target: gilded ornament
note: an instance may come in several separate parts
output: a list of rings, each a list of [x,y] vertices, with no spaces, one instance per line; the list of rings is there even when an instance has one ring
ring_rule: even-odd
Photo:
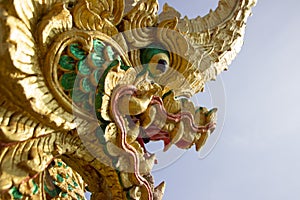
[[[151,171],[156,162],[155,155],[147,151],[146,144],[150,142],[163,141],[165,152],[173,145],[185,149],[195,146],[199,151],[216,126],[216,109],[209,110],[203,107],[195,107],[189,98],[196,93],[202,91],[206,82],[215,79],[217,75],[228,67],[241,48],[247,19],[251,13],[251,9],[255,4],[255,0],[220,0],[218,8],[205,16],[194,19],[182,18],[179,12],[166,4],[163,9],[162,13],[158,14],[158,0],[1,0],[0,5],[0,85],[0,199],[84,199],[84,193],[88,191],[92,193],[91,199],[122,199],[161,200],[165,189],[165,182],[155,187]]]

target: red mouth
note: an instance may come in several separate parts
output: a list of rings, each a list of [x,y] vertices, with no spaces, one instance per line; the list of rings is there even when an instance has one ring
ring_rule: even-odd
[[[182,112],[175,114],[167,112],[163,105],[163,101],[160,97],[154,96],[151,101],[150,106],[155,106],[155,107],[160,118],[165,118],[168,123],[172,123],[177,124],[183,120],[185,128],[189,130],[190,133],[197,134],[201,135],[206,133],[211,132],[215,129],[216,124],[213,122],[208,123],[203,126],[199,126],[194,124],[194,118],[192,114],[188,112]],[[171,143],[172,139],[169,132],[157,126],[153,123],[145,129],[142,127],[141,132],[137,139],[137,140],[144,149],[145,153],[149,153],[144,146],[151,141],[163,141],[165,149]],[[181,138],[174,144],[178,147],[183,149],[188,148],[192,145],[194,141],[188,141],[183,138]]]
[[[141,161],[138,155],[137,148],[127,143],[128,129],[129,131],[132,124],[139,128],[135,140],[143,149],[145,161],[152,155],[145,149],[145,143],[152,141],[157,141],[162,140],[165,145],[164,151],[173,144],[181,148],[188,148],[195,143],[198,150],[205,142],[205,140],[211,131],[215,128],[215,122],[210,122],[202,126],[196,125],[194,122],[194,116],[189,112],[182,111],[175,114],[173,113],[168,113],[165,108],[162,98],[153,95],[150,102],[147,106],[146,111],[140,112],[137,116],[129,114],[121,113],[120,109],[123,105],[119,102],[122,97],[130,96],[134,97],[137,93],[137,88],[132,85],[122,85],[117,87],[112,95],[111,102],[111,115],[119,130],[120,138],[118,141],[120,147],[132,158],[134,175],[135,179],[148,191],[149,199],[152,199],[151,192],[151,188],[147,181],[140,175],[140,167]],[[156,109],[156,114],[147,122],[149,126],[139,126],[139,124],[144,124],[142,118],[139,118],[144,114],[148,114],[147,109]],[[174,125],[173,131],[166,130],[160,126],[162,123],[166,122]],[[191,136],[189,141],[185,139],[186,135]],[[160,121],[158,117],[162,117],[167,121]],[[160,125],[158,126],[155,122],[156,122]]]

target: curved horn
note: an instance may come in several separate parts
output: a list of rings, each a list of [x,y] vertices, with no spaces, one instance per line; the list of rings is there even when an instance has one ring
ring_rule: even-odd
[[[251,7],[255,5],[256,0],[220,0],[217,9],[214,11],[210,11],[210,13],[203,17],[198,17],[194,19],[188,19],[186,16],[178,21],[177,30],[188,38],[192,50],[189,52],[194,55],[192,60],[189,61],[201,71],[205,82],[214,79],[221,72],[227,69],[227,67],[235,57],[240,50],[243,43],[244,30],[246,25],[246,21],[251,12]],[[165,4],[163,12],[160,17],[160,20],[164,20],[176,17],[180,18],[180,14],[174,9]]]

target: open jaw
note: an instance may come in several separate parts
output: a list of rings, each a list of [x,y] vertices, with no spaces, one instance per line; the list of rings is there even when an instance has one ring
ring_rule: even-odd
[[[156,161],[155,154],[151,154],[146,148],[146,142],[164,141],[164,151],[167,151],[173,144],[182,149],[186,149],[195,145],[197,151],[201,148],[214,129],[216,124],[216,109],[208,110],[202,107],[196,108],[192,102],[185,98],[176,98],[175,92],[168,86],[160,85],[145,73],[141,75],[133,68],[128,69],[124,74],[127,78],[118,77],[119,68],[117,64],[107,76],[116,77],[118,78],[110,78],[117,81],[104,82],[104,87],[101,107],[97,109],[101,115],[107,122],[99,136],[99,142],[104,145],[106,154],[111,158],[112,162],[107,163],[112,167],[116,169],[120,174],[120,179],[126,190],[131,190],[132,185],[137,185],[142,195],[142,199],[153,199],[153,195],[157,195],[163,191],[164,183],[154,188],[154,184],[151,172]],[[123,176],[131,178],[122,178]]]
[[[210,133],[214,130],[215,126],[215,122],[209,122],[203,126],[195,124],[194,119],[194,115],[188,111],[184,112],[175,113],[168,113],[164,107],[162,99],[158,96],[154,96],[151,101],[148,109],[152,111],[144,113],[149,114],[154,113],[154,117],[150,118],[151,121],[144,123],[144,127],[140,128],[142,133],[138,136],[137,140],[144,148],[146,150],[144,144],[150,141],[156,141],[163,140],[164,144],[164,151],[167,151],[173,144],[180,148],[185,149],[190,147],[194,144],[196,144],[196,149],[198,150],[202,147]]]
[[[138,142],[139,145],[134,145],[138,152],[143,153],[145,158],[150,157],[152,154],[147,151],[145,144],[156,141],[163,141],[164,145],[164,151],[167,151],[172,145],[176,145],[178,148],[187,149],[195,145],[197,152],[204,145],[208,137],[213,131],[216,125],[216,113],[217,109],[208,110],[202,107],[196,108],[193,103],[186,99],[182,99],[176,100],[171,90],[164,94],[157,92],[146,93],[142,94],[134,85],[128,86],[129,85],[119,87],[116,92],[112,101],[112,114],[115,118],[116,123],[125,135],[126,143]],[[177,109],[171,109],[172,106],[177,107]]]

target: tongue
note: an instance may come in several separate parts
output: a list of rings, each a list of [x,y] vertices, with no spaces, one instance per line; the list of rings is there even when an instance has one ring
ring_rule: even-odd
[[[185,149],[190,147],[191,143],[191,142],[186,141],[182,139],[175,144],[178,148]]]
[[[157,127],[153,125],[152,125],[145,129],[145,131],[147,135],[151,141],[158,141],[162,140],[164,141],[164,145],[167,146],[171,141],[170,137],[168,132],[164,131]],[[189,148],[192,142],[181,139],[175,145],[180,148],[183,149]]]
[[[170,141],[169,134],[169,133],[165,131],[164,131],[157,127],[153,125],[152,125],[145,130],[145,131],[150,140],[154,141],[158,141],[163,140],[165,146],[169,144],[171,140]]]

